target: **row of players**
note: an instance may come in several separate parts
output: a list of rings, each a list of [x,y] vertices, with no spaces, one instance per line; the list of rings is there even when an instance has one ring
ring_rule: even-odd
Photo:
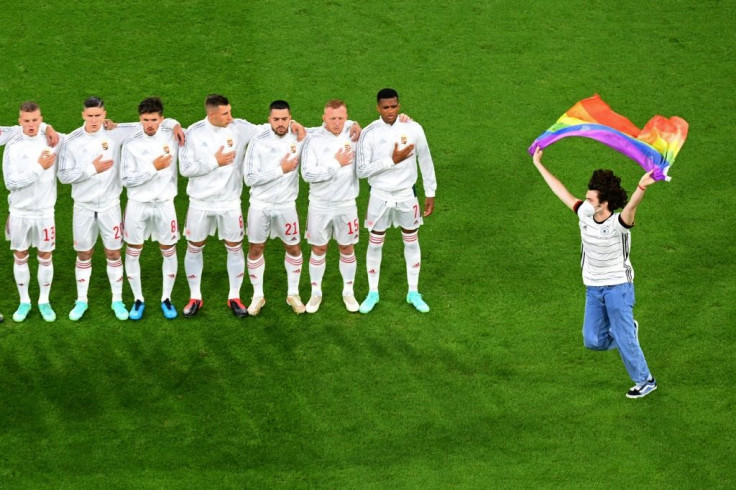
[[[325,104],[322,127],[307,129],[292,120],[289,104],[281,99],[270,104],[268,123],[260,125],[233,118],[227,97],[209,94],[205,101],[206,118],[183,130],[177,121],[166,117],[160,98],[146,98],[138,105],[139,123],[114,124],[106,118],[104,100],[93,96],[84,101],[83,126],[67,135],[60,135],[44,122],[39,106],[31,101],[21,104],[19,126],[1,129],[0,144],[7,143],[3,158],[3,174],[11,210],[5,232],[15,256],[13,271],[21,301],[12,319],[21,323],[31,311],[29,249],[34,246],[38,252],[39,312],[46,322],[57,319],[48,299],[53,276],[52,254],[55,244],[54,207],[57,193],[56,180],[72,186],[74,247],[77,254],[75,269],[77,299],[69,320],[79,321],[87,311],[92,255],[98,234],[103,242],[112,297],[111,309],[119,320],[141,319],[145,308],[139,261],[144,242],[150,238],[159,243],[163,258],[161,311],[170,320],[179,314],[170,299],[178,267],[175,245],[180,236],[173,200],[177,193],[177,160],[180,174],[188,179],[189,206],[184,231],[188,243],[184,264],[191,298],[182,311],[184,317],[194,317],[203,307],[201,284],[205,240],[216,233],[227,249],[228,305],[237,318],[258,315],[265,303],[263,288],[265,243],[271,238],[279,238],[284,244],[288,290],[286,300],[296,314],[317,312],[322,300],[321,282],[325,270],[328,242],[334,238],[340,250],[339,268],[343,281],[343,301],[349,312],[369,313],[379,301],[378,285],[385,232],[391,227],[401,227],[408,284],[407,302],[423,313],[430,309],[417,290],[421,258],[417,230],[433,211],[436,182],[433,163],[422,127],[400,113],[399,94],[389,87],[377,93],[378,119],[362,130],[358,123],[349,120],[345,103],[334,99]],[[368,178],[371,191],[365,222],[369,235],[366,264],[370,292],[360,305],[355,298],[353,287],[357,264],[353,249],[360,233],[356,202],[359,178]],[[303,260],[300,245],[301,234],[296,207],[300,164],[302,177],[310,184],[306,238],[311,247],[309,270],[312,292],[306,306],[300,300],[299,285]],[[126,241],[125,270],[135,300],[129,311],[123,302],[122,241]],[[246,267],[254,291],[249,306],[244,306],[239,297]],[[417,164],[421,170],[425,195],[424,207],[420,207],[414,188],[418,177]],[[245,228],[241,207],[243,182],[251,189]],[[127,187],[127,205],[123,220],[120,207],[122,187]],[[247,235],[249,243],[247,261],[241,245]]]

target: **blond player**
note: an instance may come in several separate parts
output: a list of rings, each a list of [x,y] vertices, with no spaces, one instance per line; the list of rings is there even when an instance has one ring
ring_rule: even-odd
[[[56,180],[56,154],[39,130],[43,119],[39,105],[31,101],[20,104],[19,121],[22,131],[8,142],[3,157],[3,176],[6,187],[9,191],[9,202],[10,214],[6,227],[6,236],[14,253],[14,263],[13,272],[21,302],[13,315],[13,321],[23,322],[31,310],[31,300],[29,294],[30,271],[28,263],[29,249],[34,246],[37,250],[38,264],[37,278],[39,285],[38,309],[44,321],[51,322],[57,318],[50,304],[49,297],[53,276],[52,253],[55,247],[54,207],[57,195]]]
[[[306,306],[306,313],[316,313],[322,301],[322,280],[326,267],[326,256],[329,240],[334,239],[337,243],[340,253],[339,270],[343,280],[342,299],[348,311],[357,313],[359,305],[355,298],[353,288],[356,270],[354,247],[359,238],[359,222],[356,201],[359,191],[359,184],[354,161],[354,143],[350,133],[353,123],[349,121],[345,103],[341,100],[333,99],[326,103],[323,116],[324,127],[310,135],[302,149],[301,170],[303,179],[310,184],[306,238],[311,247],[309,271],[312,290],[310,299]]]

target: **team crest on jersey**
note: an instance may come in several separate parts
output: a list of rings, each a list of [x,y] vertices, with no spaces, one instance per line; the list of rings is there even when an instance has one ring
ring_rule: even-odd
[[[291,144],[293,145],[290,145],[290,149],[291,153],[296,153],[296,150],[297,148],[295,144]]]
[[[226,141],[228,147],[231,148],[232,148],[234,143],[232,138],[228,138]]]
[[[610,233],[610,229],[609,227],[605,227],[600,229],[600,234],[603,236],[608,236]]]
[[[351,149],[351,144],[348,142],[347,141],[344,145],[345,152],[346,151],[350,151]]]
[[[400,140],[402,145],[405,145],[407,142],[407,136],[405,135],[401,135]]]
[[[101,143],[103,151],[107,151],[109,149],[109,145],[107,141],[104,141]]]
[[[170,152],[170,147],[168,145],[164,145],[163,147],[163,151],[165,155],[168,155]]]

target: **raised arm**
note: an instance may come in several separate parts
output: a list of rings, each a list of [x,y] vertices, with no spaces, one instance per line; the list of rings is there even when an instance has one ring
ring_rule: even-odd
[[[643,175],[637,186],[637,188],[632,195],[629,201],[622,211],[621,214],[621,218],[626,225],[633,226],[636,209],[643,198],[647,187],[656,181],[652,178],[653,170]]]
[[[573,195],[572,195],[561,182],[542,165],[541,160],[543,153],[542,149],[536,148],[533,157],[534,164],[550,188],[559,199],[567,206],[571,209],[574,209],[574,205],[580,200]]]

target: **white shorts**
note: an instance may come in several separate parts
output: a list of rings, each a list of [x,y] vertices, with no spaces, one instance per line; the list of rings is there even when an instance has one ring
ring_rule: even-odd
[[[330,239],[334,239],[339,245],[353,245],[359,242],[359,223],[357,206],[352,206],[329,212],[315,210],[310,206],[308,213],[307,226],[305,237],[310,245],[326,245]]]
[[[94,249],[98,234],[101,236],[104,247],[109,250],[121,250],[123,243],[123,224],[119,205],[116,205],[106,210],[98,212],[83,208],[75,205],[73,209],[73,229],[74,251],[86,251]]]
[[[295,204],[278,209],[259,209],[252,206],[248,209],[247,227],[248,243],[264,243],[270,238],[279,238],[287,245],[295,245],[300,243],[300,238],[299,221]]]
[[[124,214],[124,235],[126,244],[141,245],[150,238],[163,245],[175,245],[180,237],[173,200],[154,204],[144,203],[129,200]]]
[[[55,220],[53,215],[48,217],[18,217],[11,214],[7,219],[5,232],[6,238],[10,243],[10,249],[16,251],[25,251],[34,246],[40,252],[52,252],[55,248]]]
[[[187,213],[185,225],[185,236],[188,241],[193,242],[204,242],[208,236],[214,236],[216,231],[220,240],[237,243],[242,242],[244,237],[244,229],[242,211],[238,208],[218,212],[199,209],[190,207]]]
[[[408,201],[396,202],[386,201],[375,197],[371,194],[366,215],[365,226],[369,231],[376,231],[381,232],[385,231],[390,227],[399,227],[406,230],[414,230],[420,227],[423,223],[422,210],[416,197]]]

